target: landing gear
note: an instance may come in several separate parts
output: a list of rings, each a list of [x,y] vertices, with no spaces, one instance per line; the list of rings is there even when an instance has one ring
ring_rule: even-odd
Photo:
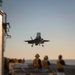
[[[41,46],[44,47],[44,45]]]
[[[30,46],[33,47],[33,44]]]

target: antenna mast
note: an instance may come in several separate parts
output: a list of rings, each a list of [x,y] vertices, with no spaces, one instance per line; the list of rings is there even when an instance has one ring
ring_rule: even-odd
[[[10,38],[11,36],[7,33],[9,32],[10,24],[11,23],[7,22],[7,14],[3,11],[0,9],[0,75],[4,75],[4,57],[5,45],[5,41],[6,37],[5,39],[6,36]],[[2,7],[2,5],[3,1],[1,0],[0,1],[0,7]]]

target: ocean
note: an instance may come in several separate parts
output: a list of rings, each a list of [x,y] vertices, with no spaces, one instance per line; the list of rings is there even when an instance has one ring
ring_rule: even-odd
[[[73,59],[69,60],[65,60],[66,65],[71,65],[75,66],[75,60],[71,60]],[[33,60],[26,60],[26,62],[24,63],[33,64]],[[55,64],[56,64],[56,60],[50,60],[49,59],[50,63]]]

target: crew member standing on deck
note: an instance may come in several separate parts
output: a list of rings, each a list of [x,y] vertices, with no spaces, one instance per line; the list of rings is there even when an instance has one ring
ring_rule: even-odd
[[[36,53],[35,58],[33,61],[33,67],[36,68],[41,69],[42,68],[41,63],[41,59],[39,58],[40,56],[41,55],[37,54]]]
[[[44,58],[44,60],[42,60],[42,68],[50,70],[49,65],[50,67],[50,63],[48,59],[48,58],[47,54]]]
[[[62,55],[59,55],[57,62],[57,69],[59,73],[62,73],[63,73],[63,75],[64,75],[64,69],[65,63],[66,62],[62,59]],[[59,75],[60,75],[61,74],[59,74]]]

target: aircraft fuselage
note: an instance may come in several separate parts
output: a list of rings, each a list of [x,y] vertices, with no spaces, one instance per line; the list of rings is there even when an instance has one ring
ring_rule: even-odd
[[[42,45],[42,47],[44,42],[49,42],[49,40],[45,40],[42,38],[41,37],[41,33],[37,33],[37,35],[35,39],[33,40],[31,36],[31,40],[24,41],[29,43],[27,44],[32,44],[32,48],[34,44],[37,45],[43,44]]]

